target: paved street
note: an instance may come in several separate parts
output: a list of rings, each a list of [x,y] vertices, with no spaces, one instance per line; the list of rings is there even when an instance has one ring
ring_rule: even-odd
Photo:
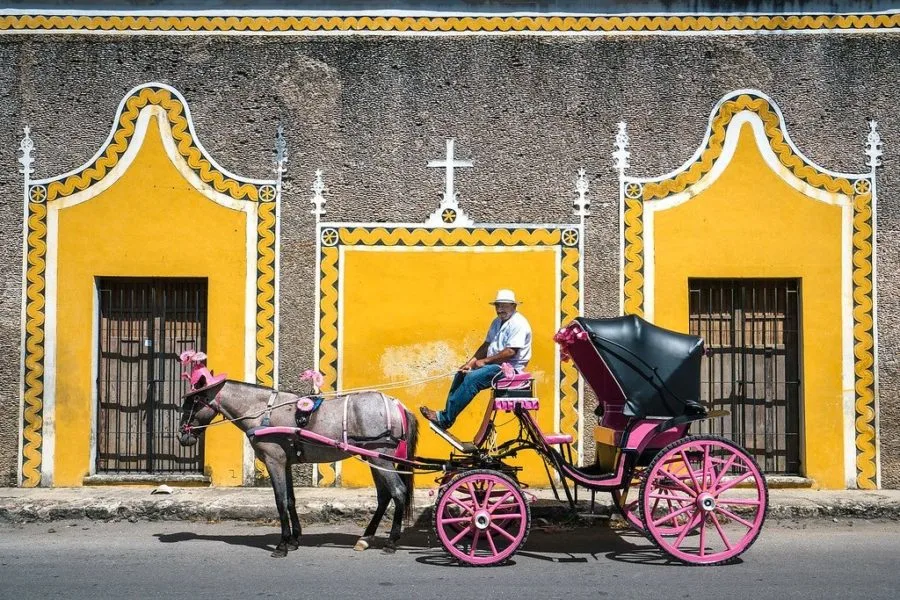
[[[397,555],[384,555],[378,549],[356,554],[351,549],[360,529],[345,525],[307,527],[301,549],[280,560],[268,556],[278,537],[273,526],[230,522],[211,524],[180,522],[120,522],[68,521],[0,526],[0,598],[92,598],[339,598],[343,599],[484,597],[491,598],[586,598],[611,597],[667,599],[704,598],[843,598],[895,598],[900,582],[900,522],[807,520],[767,524],[759,541],[738,564],[722,567],[687,567],[666,562],[649,542],[633,534],[616,532],[601,525],[573,529],[535,524],[527,543],[510,565],[492,568],[461,568],[450,562],[424,526],[408,533]]]

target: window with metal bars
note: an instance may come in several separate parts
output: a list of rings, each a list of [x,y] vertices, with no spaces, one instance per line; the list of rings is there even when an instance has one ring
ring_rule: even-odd
[[[708,353],[703,359],[701,382],[701,398],[710,410],[728,410],[730,415],[701,422],[699,432],[718,434],[736,441],[751,453],[765,472],[773,474],[801,474],[800,445],[800,281],[796,279],[689,279],[689,333],[704,337]]]
[[[187,349],[206,350],[207,284],[206,279],[182,278],[109,278],[97,278],[100,311],[98,348],[99,360],[97,387],[98,396],[96,473],[197,473],[203,470],[202,443],[189,447],[182,447],[177,440],[182,395],[187,391],[187,382],[181,378],[180,353]]]

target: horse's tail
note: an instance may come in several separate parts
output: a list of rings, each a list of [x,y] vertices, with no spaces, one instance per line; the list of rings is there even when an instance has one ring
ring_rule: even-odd
[[[406,489],[404,518],[409,519],[413,516],[415,486],[414,481],[414,473],[412,469],[406,466],[402,466],[399,470],[406,471],[401,477]],[[417,454],[418,432],[418,421],[414,414],[412,413],[404,406],[403,409],[406,413],[406,419],[408,424],[407,439],[407,459],[413,461]]]

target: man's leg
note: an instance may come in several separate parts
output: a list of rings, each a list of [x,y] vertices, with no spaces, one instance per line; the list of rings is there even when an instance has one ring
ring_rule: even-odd
[[[501,370],[499,365],[487,365],[466,373],[458,373],[454,381],[447,399],[445,410],[436,412],[441,427],[446,429],[452,426],[458,416],[474,398],[479,392],[490,387],[493,379]],[[460,380],[459,375],[464,375]]]

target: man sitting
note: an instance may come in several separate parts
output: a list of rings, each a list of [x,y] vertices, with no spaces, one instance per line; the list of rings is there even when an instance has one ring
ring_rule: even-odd
[[[500,289],[493,303],[497,316],[492,322],[485,339],[472,358],[463,365],[455,376],[450,388],[444,410],[435,411],[425,406],[419,407],[423,416],[436,425],[444,429],[451,427],[458,416],[480,391],[489,388],[500,371],[501,363],[508,363],[519,372],[523,371],[531,357],[532,334],[530,325],[525,317],[517,311],[518,303],[512,290]]]

